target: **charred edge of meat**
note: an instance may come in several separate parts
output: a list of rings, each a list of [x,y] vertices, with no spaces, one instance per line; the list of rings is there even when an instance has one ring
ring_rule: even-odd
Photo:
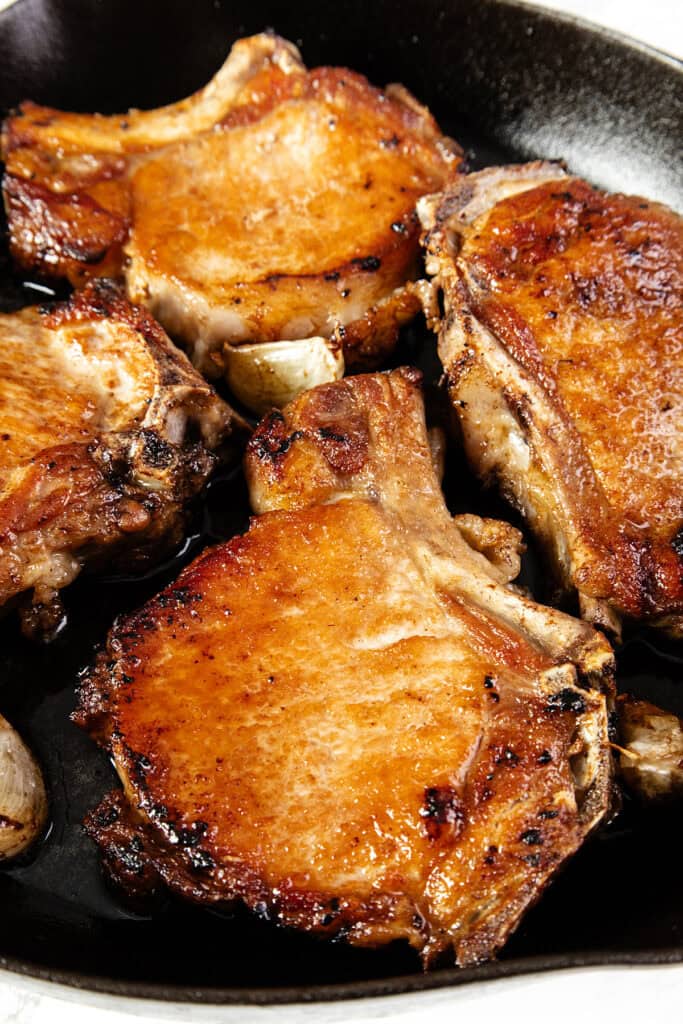
[[[406,285],[364,312],[362,317],[338,328],[338,335],[344,333],[338,339],[342,345],[347,368],[356,371],[366,371],[378,369],[389,356],[393,350],[401,327],[411,321],[421,309],[420,299],[414,289],[414,282],[409,281]]]
[[[91,569],[112,561],[131,569],[147,563],[179,541],[189,510],[186,503],[200,490],[219,457],[229,457],[239,442],[243,423],[192,368],[185,356],[174,348],[161,328],[143,309],[129,305],[117,284],[100,278],[41,315],[47,330],[58,331],[80,323],[101,322],[124,325],[134,332],[154,364],[154,390],[149,396],[145,418],[140,426],[103,431],[89,443],[69,443],[46,449],[32,460],[11,500],[3,502],[0,535],[13,535],[12,574],[3,578],[3,598],[20,602],[23,630],[30,635],[53,633],[63,619],[63,608],[48,571],[55,559],[69,560],[60,571],[63,588],[87,565]],[[22,592],[19,577],[35,557],[36,544],[41,548],[46,574],[31,584],[32,594]],[[43,493],[46,473],[50,478],[49,492]]]
[[[243,863],[217,866],[210,855],[200,847],[205,830],[202,826],[186,828],[169,825],[167,807],[145,808],[149,822],[133,810],[122,791],[112,791],[84,820],[84,829],[100,849],[105,876],[126,899],[142,909],[164,889],[195,903],[211,903],[222,909],[231,909],[241,902],[261,919],[310,932],[323,939],[361,941],[364,928],[373,925],[400,925],[400,930],[415,948],[422,949],[428,936],[428,926],[423,916],[409,899],[382,894],[362,902],[329,893],[282,888],[276,892]]]
[[[275,463],[287,453],[293,443],[305,434],[299,430],[288,434],[285,418],[281,412],[274,410],[264,417],[248,443],[247,450],[255,455],[257,459],[269,461]]]
[[[97,278],[88,282],[83,289],[75,292],[66,300],[57,304],[44,314],[47,328],[56,328],[80,321],[86,322],[93,319],[103,319],[120,322],[142,336],[151,348],[160,371],[159,384],[164,387],[190,383],[187,376],[192,375],[192,384],[199,390],[212,390],[193,371],[185,355],[172,345],[162,327],[143,307],[129,302],[122,287],[117,281],[107,278]]]
[[[436,275],[436,284],[447,290],[451,309],[440,325],[441,345],[447,344],[449,334],[469,336],[467,348],[460,337],[447,372],[456,405],[460,383],[479,350],[472,318],[499,341],[506,354],[509,372],[508,387],[501,394],[534,452],[532,433],[544,432],[548,438],[566,436],[566,446],[574,448],[574,461],[583,458],[585,480],[589,480],[593,469],[575,425],[557,393],[554,377],[547,371],[528,330],[523,345],[513,336],[524,329],[523,320],[507,323],[502,309],[488,290],[487,279],[479,280],[476,260],[464,268],[457,260],[458,252],[475,218],[490,211],[513,191],[521,192],[558,183],[551,198],[584,210],[588,202],[575,194],[575,187],[588,187],[576,179],[564,178],[569,186],[562,190],[562,164],[539,162],[524,166],[494,169],[477,173],[467,181],[451,185],[444,194],[426,197],[417,204],[425,230],[424,238],[429,272]],[[573,511],[573,525],[579,524],[582,545],[593,553],[579,570],[572,570],[557,557],[558,537],[540,523],[541,540],[564,593],[578,592],[583,615],[604,630],[619,636],[621,617],[643,619],[677,636],[683,632],[683,585],[680,536],[668,542],[625,524],[615,515],[596,477],[591,515]],[[581,308],[600,300],[600,279],[577,279],[575,303]],[[553,456],[561,489],[570,507],[573,480],[564,478],[558,452]],[[513,475],[501,488],[518,509],[522,504]],[[605,203],[591,192],[589,212],[604,212]],[[542,390],[542,396],[530,401],[527,376]],[[615,312],[608,294],[603,299],[608,313]],[[538,463],[531,468],[538,477],[542,471]],[[666,303],[669,293],[663,289],[660,300]],[[504,466],[497,471],[502,478],[508,473]],[[499,366],[494,375],[499,381],[502,372]]]
[[[320,385],[316,390],[316,403],[311,416],[305,404],[303,416],[298,416],[298,405],[288,417],[276,411],[265,417],[253,435],[247,447],[247,453],[268,464],[280,476],[283,471],[283,462],[295,443],[309,445],[321,453],[331,469],[342,476],[359,472],[367,459],[370,436],[365,415],[357,409],[352,388],[340,388],[338,384]],[[302,425],[290,432],[291,420]]]
[[[177,793],[154,787],[164,770],[163,755],[143,741],[138,746],[149,751],[147,757],[127,746],[125,733],[110,737],[115,758],[128,795],[143,823],[139,835],[153,862],[159,876],[174,892],[208,902],[241,899],[255,911],[280,923],[376,945],[395,936],[409,939],[429,963],[446,944],[455,948],[459,961],[469,963],[495,953],[529,902],[604,813],[610,761],[603,756],[605,698],[577,686],[570,647],[588,675],[612,657],[607,643],[588,627],[559,615],[546,621],[548,630],[567,628],[570,634],[551,668],[542,673],[541,692],[534,704],[540,728],[548,731],[542,742],[524,747],[528,718],[521,725],[518,742],[503,728],[477,756],[477,778],[466,780],[462,793],[444,776],[429,776],[412,798],[411,815],[421,842],[437,856],[475,822],[469,808],[492,799],[497,786],[519,787],[519,776],[552,763],[551,748],[558,731],[567,741],[558,752],[564,769],[569,758],[568,789],[576,783],[576,826],[561,844],[549,841],[555,830],[568,823],[559,814],[553,815],[552,790],[514,821],[510,847],[501,860],[484,842],[480,852],[490,876],[510,865],[514,882],[524,873],[523,884],[505,894],[501,904],[478,906],[476,917],[463,923],[464,941],[443,929],[437,914],[427,926],[421,909],[409,896],[377,895],[338,898],[339,913],[325,909],[326,894],[301,891],[287,875],[276,888],[255,876],[257,868],[247,852],[236,850],[248,863],[233,861],[216,840],[230,841],[230,827],[219,836],[203,829],[202,812],[193,798],[186,806],[187,821],[174,808]],[[395,423],[384,424],[387,406],[394,402],[414,430],[409,400],[418,401],[419,372],[402,369],[394,377],[356,378],[317,389],[293,403],[285,413],[271,414],[265,432],[272,431],[270,448],[277,453],[297,429],[304,431],[274,459],[301,458],[301,477],[298,462],[289,467],[299,485],[302,477],[330,480],[326,467],[308,456],[319,456],[323,445],[344,445],[351,425],[363,430],[377,447],[369,446],[369,458],[384,452],[384,442],[396,439]],[[82,712],[85,724],[96,727],[100,711],[125,716],[125,691],[112,695],[114,686],[123,688],[141,634],[158,626],[176,628],[176,607],[187,608],[202,577],[201,561],[216,559],[216,551],[205,555],[182,575],[176,586],[127,619],[110,640],[110,650],[119,674],[102,658],[94,676],[108,674],[92,696],[84,693]],[[503,680],[481,672],[488,714],[507,715]],[[124,856],[123,870],[118,868],[120,837],[111,842],[104,829],[92,833],[111,861],[110,872],[131,869]],[[248,536],[226,545],[229,556],[248,546]],[[524,635],[528,626],[524,616],[532,610],[525,605],[516,624]],[[352,509],[352,503],[325,506],[325,513]],[[222,579],[227,570],[222,552],[215,563]],[[267,446],[262,456],[270,469],[271,453]],[[257,530],[266,530],[272,518],[261,520]],[[445,531],[453,523],[443,507]],[[215,866],[198,854],[216,855]],[[575,814],[571,799],[566,803],[569,817]],[[362,506],[374,517],[374,506]],[[422,465],[430,473],[428,455]],[[343,479],[337,493],[349,486]],[[484,774],[496,779],[492,786]]]
[[[129,233],[129,220],[103,207],[89,194],[74,192],[62,194],[54,192],[35,181],[29,181],[6,170],[3,179],[2,186],[9,223],[9,243],[13,259],[19,267],[47,279],[68,278],[73,283],[80,283],[89,273],[117,273],[120,268],[122,248]],[[27,245],[24,237],[27,233],[36,240]]]

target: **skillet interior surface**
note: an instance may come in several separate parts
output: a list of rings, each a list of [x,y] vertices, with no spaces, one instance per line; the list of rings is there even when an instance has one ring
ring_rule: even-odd
[[[626,801],[619,818],[584,848],[526,918],[497,963],[465,971],[443,970],[422,977],[416,958],[402,945],[371,952],[323,943],[258,922],[244,913],[221,915],[163,899],[143,913],[126,908],[101,881],[95,849],[79,828],[84,814],[115,781],[108,759],[68,720],[79,670],[88,664],[116,614],[139,604],[163,586],[202,546],[244,529],[249,514],[241,474],[218,474],[197,506],[185,545],[168,564],[144,579],[83,579],[67,593],[68,625],[49,648],[22,641],[13,615],[0,622],[0,710],[24,732],[45,767],[52,805],[50,834],[28,860],[0,871],[0,966],[76,985],[125,994],[215,1002],[259,1002],[323,999],[398,992],[552,967],[621,962],[683,961],[683,896],[671,810],[643,812]],[[24,0],[0,16],[0,107],[7,108],[27,97],[62,108],[111,112],[169,102],[201,86],[221,64],[233,39],[271,26],[301,46],[306,64],[347,64],[378,82],[401,81],[430,106],[442,125],[470,150],[470,166],[536,156],[563,157],[572,169],[609,188],[638,192],[683,209],[683,172],[679,151],[683,128],[683,72],[677,62],[574,21],[501,0],[424,0],[418,5],[352,0],[342,8],[307,1],[282,7],[258,0],[232,4],[211,0],[157,4],[140,0]],[[628,636],[619,654],[620,686],[683,714],[682,649],[659,637],[641,633]],[[451,507],[513,518],[508,509],[478,488],[452,450],[444,484]],[[433,339],[420,323],[405,332],[395,362],[418,362],[432,383],[438,378]],[[0,308],[7,310],[47,297],[32,284],[12,277],[3,240],[0,246]],[[524,571],[540,597],[544,573],[531,552]]]

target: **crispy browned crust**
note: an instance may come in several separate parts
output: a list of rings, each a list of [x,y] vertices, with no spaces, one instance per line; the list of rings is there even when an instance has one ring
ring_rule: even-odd
[[[349,69],[319,68],[307,72],[294,46],[275,36],[261,35],[237,42],[222,69],[201,92],[170,107],[109,117],[65,113],[26,102],[3,124],[2,153],[6,166],[3,189],[13,258],[23,270],[50,278],[66,278],[76,285],[93,276],[123,274],[131,300],[145,304],[171,334],[189,347],[196,366],[208,373],[220,371],[222,345],[330,335],[337,327],[351,366],[375,367],[394,344],[399,325],[417,312],[418,302],[404,285],[416,277],[419,257],[419,227],[414,209],[417,196],[446,184],[461,162],[460,148],[441,134],[432,116],[398,85],[381,92]],[[304,135],[312,130],[305,118],[315,116],[316,146],[323,145],[321,116],[335,149],[316,171],[312,159],[278,172],[280,158],[271,155],[231,192],[234,173],[226,163],[233,152],[238,169],[264,160],[262,149],[287,130],[292,109],[298,113]],[[199,268],[219,251],[232,260],[237,231],[242,241],[241,270],[209,280]],[[316,194],[327,203],[329,223],[317,223],[311,237],[299,243],[300,221],[308,219],[307,204]],[[284,223],[270,195],[276,190],[286,199],[306,172],[305,194]],[[347,196],[340,200],[341,175],[348,178]],[[265,140],[252,137],[270,119]],[[216,180],[216,168],[226,165],[225,181]],[[260,272],[254,274],[254,249]]]
[[[86,821],[112,877],[137,897],[162,884],[196,902],[229,904],[236,899],[278,923],[368,946],[405,938],[429,964],[446,952],[465,965],[492,956],[562,863],[602,819],[610,799],[606,695],[612,688],[613,656],[607,641],[584,623],[534,604],[507,586],[519,540],[515,532],[468,516],[460,529],[448,514],[432,464],[417,371],[401,369],[390,374],[354,377],[307,392],[283,411],[266,417],[250,443],[246,464],[253,504],[261,512],[245,535],[205,552],[153,601],[114,625],[106,649],[82,684],[75,720],[110,750],[126,792],[110,796]],[[482,554],[497,534],[506,554],[490,561]]]
[[[129,305],[117,287],[106,281],[96,281],[67,301],[41,313],[32,309],[1,318],[0,326],[9,339],[15,330],[26,338],[19,368],[13,368],[8,404],[0,415],[5,430],[0,472],[0,607],[26,594],[32,596],[25,611],[25,627],[49,628],[61,614],[57,592],[74,578],[84,565],[95,566],[116,559],[131,565],[145,564],[181,538],[186,502],[200,490],[219,453],[226,457],[243,424],[193,369],[146,311]],[[48,372],[53,365],[54,393],[59,393],[73,335],[90,327],[96,332],[100,323],[126,332],[127,349],[118,354],[119,370],[134,374],[139,366],[148,375],[140,386],[147,389],[142,411],[120,412],[114,424],[103,421],[92,427],[92,412],[84,419],[71,420],[67,385],[63,420],[55,422],[53,432],[31,443],[31,416],[39,422],[43,392],[33,388],[30,343],[39,347],[35,358],[48,359]],[[92,350],[93,395],[115,362],[103,363],[103,352]],[[19,403],[32,405],[23,423]],[[47,338],[54,349],[51,356],[46,355]]]
[[[89,277],[119,275],[121,270],[122,247],[127,237],[130,222],[127,214],[128,198],[124,182],[120,181],[112,185],[108,199],[116,194],[125,212],[116,212],[112,205],[101,205],[87,188],[61,195],[53,193],[41,183],[6,171],[3,181],[3,193],[9,228],[10,251],[16,265],[25,272],[47,279],[65,278],[78,287]]]
[[[439,333],[439,349],[470,460],[484,478],[493,479],[524,514],[547,549],[563,590],[577,591],[586,617],[618,632],[621,617],[645,620],[679,634],[683,624],[683,457],[681,423],[683,412],[683,221],[670,210],[636,197],[609,195],[565,174],[560,166],[544,163],[486,171],[464,177],[459,186],[420,201],[429,271],[444,298],[445,316],[432,318]]]
[[[386,299],[368,309],[362,317],[351,322],[347,327],[341,324],[335,329],[335,335],[342,347],[347,368],[352,371],[377,369],[390,356],[395,345],[400,328],[411,321],[422,308],[420,299],[417,293],[409,287],[399,288]]]
[[[187,829],[176,829],[172,822],[165,822],[157,816],[157,829],[133,811],[123,792],[115,791],[106,796],[96,810],[89,813],[84,822],[85,830],[99,846],[104,867],[111,881],[125,891],[127,898],[142,902],[166,887],[183,898],[199,904],[217,905],[225,909],[242,902],[263,919],[317,934],[320,938],[349,937],[361,946],[364,932],[372,945],[406,936],[418,947],[424,942],[423,922],[418,920],[413,902],[404,897],[381,893],[362,901],[351,898],[342,899],[333,891],[328,893],[284,886],[276,892],[247,863],[231,861],[217,869],[210,854],[202,848],[203,822],[196,822]]]

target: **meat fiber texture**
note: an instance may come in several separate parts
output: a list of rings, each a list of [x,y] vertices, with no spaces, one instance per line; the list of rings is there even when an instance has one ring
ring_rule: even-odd
[[[357,376],[308,391],[284,411],[266,416],[249,444],[246,468],[255,517],[246,533],[205,552],[173,584],[135,613],[118,620],[98,661],[83,681],[76,719],[110,751],[124,788],[107,796],[86,822],[113,880],[137,897],[164,886],[195,902],[226,907],[240,900],[263,918],[363,946],[407,939],[429,965],[444,957],[466,965],[492,957],[555,873],[603,818],[611,800],[611,765],[606,719],[614,666],[610,644],[588,624],[532,602],[509,583],[519,570],[520,534],[508,525],[472,516],[450,517],[432,464],[418,371],[402,369],[385,374]]]
[[[392,348],[400,325],[416,314],[420,302],[410,286],[419,272],[419,225],[415,211],[417,197],[442,187],[455,175],[462,156],[456,144],[441,134],[431,115],[402,87],[393,85],[383,92],[349,69],[325,67],[307,71],[294,45],[267,33],[238,41],[214,78],[198,93],[169,107],[114,116],[65,113],[26,102],[4,124],[2,152],[7,167],[3,186],[13,259],[23,270],[49,278],[67,278],[75,285],[95,275],[122,275],[131,300],[145,305],[171,334],[186,346],[195,365],[211,377],[228,371],[232,346],[319,337],[343,355],[348,366],[375,367]]]
[[[683,220],[667,207],[636,197],[607,194],[568,174],[557,164],[543,162],[491,169],[463,177],[457,185],[419,201],[428,271],[433,283],[427,310],[439,335],[439,351],[470,463],[483,479],[497,485],[524,516],[545,549],[560,591],[577,594],[584,617],[619,635],[622,620],[643,621],[680,636],[683,629]],[[443,298],[443,316],[435,300]]]
[[[199,492],[218,457],[229,456],[245,425],[205,382],[146,312],[129,304],[115,286],[98,280],[68,301],[45,311],[34,307],[0,317],[0,605],[20,604],[25,631],[46,635],[58,626],[63,613],[59,592],[87,566],[100,566],[113,560],[137,568],[149,563],[182,537],[188,500]]]

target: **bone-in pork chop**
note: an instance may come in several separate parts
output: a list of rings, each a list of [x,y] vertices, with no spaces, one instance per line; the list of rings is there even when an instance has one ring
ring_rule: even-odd
[[[237,42],[222,69],[202,91],[172,107],[112,117],[70,114],[26,103],[5,122],[3,148],[6,169],[4,192],[13,257],[22,268],[41,275],[68,277],[74,284],[91,275],[125,273],[130,298],[147,306],[168,331],[187,345],[195,365],[210,376],[223,370],[232,344],[313,338],[344,351],[348,364],[375,366],[393,345],[399,325],[414,315],[420,304],[406,284],[416,277],[419,257],[419,226],[415,212],[416,198],[443,186],[457,172],[459,148],[441,134],[431,115],[398,85],[381,92],[356,73],[338,68],[305,69],[295,46],[275,36],[261,35]],[[341,375],[344,363],[331,361],[327,371]]]
[[[462,179],[461,185],[420,202],[429,270],[443,296],[445,312],[439,323],[439,350],[471,463],[483,477],[497,480],[506,496],[522,511],[550,554],[563,589],[578,592],[584,616],[618,632],[621,618],[642,619],[680,634],[683,624],[683,220],[667,208],[636,197],[606,194],[569,175],[554,163],[486,170]]]
[[[533,603],[506,583],[519,570],[517,530],[472,516],[454,522],[446,509],[431,460],[417,370],[399,370],[389,374],[351,378],[306,392],[284,412],[267,416],[249,444],[247,471],[256,517],[246,534],[205,552],[155,599],[114,625],[106,649],[83,686],[77,719],[109,748],[126,791],[110,795],[87,822],[112,876],[134,893],[162,883],[192,900],[215,905],[241,900],[264,918],[366,946],[407,938],[428,963],[444,952],[465,965],[492,956],[558,868],[605,814],[610,788],[606,703],[613,658],[607,641],[586,624]]]
[[[184,504],[199,491],[215,461],[214,451],[226,443],[238,419],[196,372],[146,312],[129,305],[112,285],[95,281],[80,294],[46,312],[34,307],[0,317],[0,606],[24,595],[24,626],[49,629],[61,616],[58,591],[75,578],[85,564],[99,564],[115,556],[142,563],[180,538],[184,522]]]

